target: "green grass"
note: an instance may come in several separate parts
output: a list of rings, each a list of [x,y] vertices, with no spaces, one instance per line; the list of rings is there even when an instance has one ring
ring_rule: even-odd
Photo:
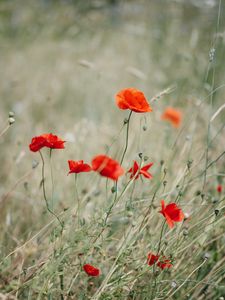
[[[188,1],[121,1],[118,6],[112,6],[106,1],[19,1],[0,1],[0,48],[1,52],[0,73],[0,132],[6,128],[6,132],[0,136],[0,157],[1,161],[0,178],[0,299],[17,299],[133,299],[222,299],[225,294],[224,271],[225,254],[224,241],[225,186],[224,179],[224,109],[215,114],[224,103],[225,45],[224,33],[225,9],[223,1],[216,1],[214,6],[202,2],[200,8]],[[73,175],[68,175],[67,159],[90,161],[95,155],[109,151],[109,155],[120,161],[125,146],[126,130],[124,120],[130,112],[119,110],[115,104],[114,95],[122,88],[133,86],[144,92],[149,101],[168,87],[175,87],[168,93],[151,102],[153,113],[133,114],[130,121],[128,148],[122,165],[127,171],[135,160],[140,161],[140,152],[147,163],[154,162],[151,172],[154,178],[150,181],[146,180],[129,181],[129,175],[122,176],[118,184],[118,202],[113,207],[105,224],[105,216],[115,196],[111,189],[115,184],[94,173],[80,174],[77,179],[77,187],[81,204],[81,219],[79,225],[76,216],[77,202]],[[57,219],[46,210],[41,183],[41,160],[38,153],[31,153],[28,146],[32,137],[47,132],[53,132],[67,141],[64,150],[53,151],[50,162],[48,149],[42,151],[45,161],[45,179],[47,198],[55,212],[64,223],[63,233]],[[172,231],[166,226],[160,238],[164,218],[159,212],[161,198],[167,202],[176,202],[190,218],[176,225]],[[156,253],[160,242],[160,252],[173,260],[173,267],[162,271],[158,268],[147,266],[147,253]],[[182,125],[178,130],[161,120],[161,114],[168,105],[181,109],[183,116]],[[88,277],[81,267],[87,262],[101,269],[101,276],[94,278]],[[16,122],[7,128],[8,111],[14,111]],[[216,189],[218,184],[222,184],[223,192],[219,195]],[[209,57],[210,49],[215,49],[214,57]],[[33,161],[38,161],[38,167],[32,168]]]

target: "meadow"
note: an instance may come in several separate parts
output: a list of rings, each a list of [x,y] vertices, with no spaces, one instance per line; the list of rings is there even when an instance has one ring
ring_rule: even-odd
[[[125,299],[130,300],[176,299],[187,300],[223,300],[225,296],[225,138],[225,105],[224,101],[225,79],[225,2],[221,0],[180,0],[100,1],[0,0],[0,161],[0,300],[20,299],[101,300]]]

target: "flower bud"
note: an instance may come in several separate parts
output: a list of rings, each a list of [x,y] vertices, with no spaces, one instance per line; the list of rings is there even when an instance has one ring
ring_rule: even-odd
[[[10,126],[11,125],[15,122],[15,120],[13,117],[9,117],[8,121]]]
[[[143,127],[143,131],[146,131],[147,130],[147,126],[145,124]]]

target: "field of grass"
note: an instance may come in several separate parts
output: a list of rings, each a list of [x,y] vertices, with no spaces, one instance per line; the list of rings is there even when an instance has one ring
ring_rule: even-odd
[[[0,162],[0,300],[23,299],[105,300],[124,299],[151,300],[155,299],[204,300],[223,300],[225,296],[225,106],[224,98],[225,80],[225,0],[180,0],[100,1],[0,0]],[[106,154],[121,163],[126,173],[116,181],[108,179],[95,172],[68,175],[68,160],[83,160],[88,163],[98,154]],[[135,87],[143,92],[152,108],[153,112],[139,113],[122,110],[116,105],[115,96],[120,90],[129,87]],[[46,133],[53,133],[66,141],[64,150],[42,148],[41,153],[28,150],[31,139]],[[175,203],[183,211],[185,218],[171,229],[160,212],[162,198],[166,204]],[[153,162],[150,172],[154,178],[149,179],[142,176],[130,179],[129,171],[135,160],[142,166]],[[160,117],[168,106],[182,112],[181,122],[178,127]],[[168,260],[170,267],[161,268],[157,263],[150,265],[147,259],[149,252]],[[84,264],[91,264],[100,270],[100,276],[89,276],[83,269]]]

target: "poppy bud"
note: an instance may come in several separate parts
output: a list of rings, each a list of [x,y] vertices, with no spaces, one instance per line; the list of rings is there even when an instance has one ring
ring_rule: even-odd
[[[204,199],[205,195],[206,194],[202,193],[201,194],[202,201]]]
[[[218,199],[213,197],[212,199],[212,203],[215,204],[218,202]]]
[[[191,136],[189,135],[188,136],[187,134],[186,139],[188,142],[191,138]]]
[[[182,196],[183,194],[183,192],[181,191],[179,191],[179,196]]]
[[[144,156],[144,161],[147,161],[149,157],[148,156]]]
[[[177,285],[176,281],[172,281],[171,283],[171,287],[174,288],[178,287],[177,286]]]
[[[214,211],[216,216],[218,216],[219,212],[219,209],[215,209],[215,211]]]
[[[146,131],[147,130],[147,126],[145,124],[143,127],[143,131]]]
[[[114,186],[111,188],[111,192],[114,193],[117,191],[116,186]]]
[[[13,119],[14,115],[14,112],[10,111],[9,114],[9,118],[12,117]]]
[[[11,117],[8,119],[9,125],[12,125],[15,121],[16,120],[12,117]]]
[[[141,152],[137,155],[140,157],[141,160],[143,156],[143,153]]]
[[[191,166],[193,162],[193,161],[191,158],[189,161],[188,159],[187,166],[189,170]]]
[[[133,216],[133,212],[132,211],[128,211],[127,213],[127,217],[129,217],[129,218]]]
[[[32,163],[32,169],[35,169],[37,167],[39,163],[37,161],[33,160]]]
[[[201,191],[199,190],[197,190],[195,194],[197,196],[201,195]]]
[[[161,160],[160,163],[161,166],[163,166],[164,162],[164,160]]]
[[[186,236],[188,235],[188,230],[184,229],[183,231],[183,235]]]
[[[207,260],[209,257],[210,259],[210,253],[206,252],[204,255],[204,259]]]
[[[165,187],[167,183],[166,179],[164,182],[163,180],[163,184]]]
[[[124,120],[124,124],[127,124],[128,123],[128,119],[126,117]]]

